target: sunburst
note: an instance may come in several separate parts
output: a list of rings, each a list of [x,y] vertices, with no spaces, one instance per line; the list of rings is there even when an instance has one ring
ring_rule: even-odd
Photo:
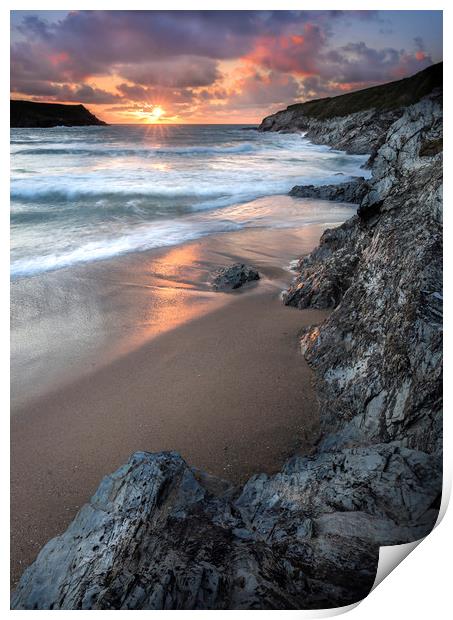
[[[152,124],[153,123],[157,123],[165,113],[165,112],[162,107],[161,107],[157,105],[153,107],[151,111],[147,113],[147,122]]]

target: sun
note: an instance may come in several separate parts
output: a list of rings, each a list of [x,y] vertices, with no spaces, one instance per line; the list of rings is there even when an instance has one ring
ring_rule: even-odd
[[[165,114],[165,111],[159,106],[154,106],[154,107],[151,112],[148,113],[148,122],[150,123],[154,123],[159,121],[161,117]]]
[[[124,117],[136,119],[136,123],[143,124],[154,125],[152,124],[164,125],[168,123],[177,123],[181,122],[178,115],[171,116],[161,105],[148,104],[138,109],[128,110],[122,113]]]

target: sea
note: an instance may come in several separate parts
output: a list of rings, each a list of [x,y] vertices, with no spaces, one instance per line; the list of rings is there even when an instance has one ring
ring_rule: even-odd
[[[290,213],[268,197],[284,195],[296,184],[317,184],[337,183],[358,175],[367,176],[363,168],[367,156],[346,154],[325,146],[314,145],[301,134],[264,133],[239,125],[114,125],[94,127],[64,127],[11,130],[11,275],[14,280],[78,264],[110,258],[123,254],[179,244],[208,235],[247,228],[300,226],[318,221],[316,209],[295,200]],[[332,202],[328,208],[333,212],[336,207]]]

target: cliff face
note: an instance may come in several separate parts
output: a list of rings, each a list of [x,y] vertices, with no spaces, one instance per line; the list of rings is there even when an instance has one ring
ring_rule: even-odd
[[[11,100],[10,105],[10,126],[13,128],[47,128],[57,126],[77,126],[106,125],[106,123],[100,120],[92,114],[82,105],[71,105],[47,103],[42,103],[27,101]]]
[[[30,568],[26,570],[12,599],[13,608],[280,609],[331,607],[349,604],[365,596],[374,582],[380,546],[414,541],[430,532],[437,517],[441,491],[441,283],[441,161],[442,111],[440,95],[434,94],[405,109],[378,140],[382,142],[372,164],[372,179],[368,182],[358,214],[340,227],[324,233],[319,248],[299,262],[299,275],[286,294],[286,303],[302,307],[330,307],[334,310],[323,326],[307,330],[300,345],[316,375],[324,431],[313,456],[291,458],[276,476],[256,475],[239,489],[195,471],[176,454],[135,454],[129,463],[104,480],[89,504],[83,508],[66,532],[48,543]],[[318,128],[328,136],[357,121],[356,115],[339,121],[330,120]],[[367,125],[353,130],[363,143]],[[370,144],[376,139],[371,128]]]
[[[442,89],[442,81],[443,63],[433,65],[409,78],[331,98],[327,98],[289,106],[286,110],[278,112],[265,118],[258,129],[263,131],[304,132],[313,143],[328,145],[338,149],[357,154],[374,154],[384,141],[388,129],[402,114],[407,107],[414,104],[437,89]]]
[[[349,153],[367,154],[377,149],[380,145],[387,131],[392,124],[402,113],[398,110],[392,110],[381,112],[373,110],[366,110],[345,116],[326,119],[319,119],[301,114],[298,109],[288,109],[264,119],[258,130],[265,131],[304,132],[306,137],[316,144],[324,144]]]
[[[324,440],[330,445],[398,440],[403,445],[437,455],[441,449],[442,286],[442,152],[426,154],[426,144],[439,143],[442,136],[442,109],[439,95],[426,98],[407,109],[402,117],[392,125],[374,163],[370,189],[363,199],[357,216],[339,228],[324,232],[319,249],[299,262],[300,274],[286,294],[286,303],[300,307],[336,308],[320,331],[308,332],[303,340],[306,357],[316,371],[325,427],[340,431]]]

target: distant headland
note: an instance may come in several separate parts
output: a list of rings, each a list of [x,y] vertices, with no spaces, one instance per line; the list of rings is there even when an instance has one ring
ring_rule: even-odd
[[[108,125],[104,121],[100,120],[81,104],[73,105],[35,102],[20,100],[11,100],[10,105],[10,126],[16,128],[46,128],[58,126],[75,126]]]

